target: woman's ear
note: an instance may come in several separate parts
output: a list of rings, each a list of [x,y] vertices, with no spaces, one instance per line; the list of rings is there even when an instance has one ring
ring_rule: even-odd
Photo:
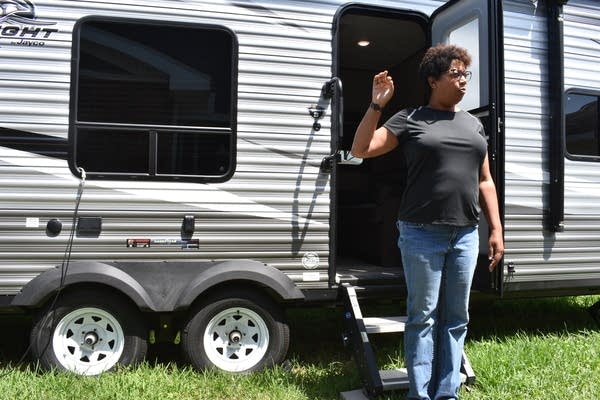
[[[432,89],[436,88],[437,85],[436,80],[435,78],[430,76],[430,77],[427,78],[428,83],[431,89],[432,87]]]

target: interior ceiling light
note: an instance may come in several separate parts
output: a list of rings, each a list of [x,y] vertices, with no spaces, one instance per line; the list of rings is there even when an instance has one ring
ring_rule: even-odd
[[[366,47],[370,45],[370,41],[366,40],[361,40],[357,42],[358,46],[362,47]]]

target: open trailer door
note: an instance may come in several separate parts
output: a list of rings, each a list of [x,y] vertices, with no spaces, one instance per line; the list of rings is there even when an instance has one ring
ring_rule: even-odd
[[[498,193],[501,219],[504,223],[504,145],[502,132],[504,116],[502,21],[501,0],[458,0],[449,2],[434,12],[431,18],[431,30],[432,44],[451,43],[466,48],[472,56],[472,64],[469,68],[473,75],[466,95],[459,105],[463,109],[468,111],[479,118],[483,124],[488,138],[488,150],[490,165]],[[487,270],[487,249],[488,225],[482,216],[480,227],[480,257],[473,285],[475,290],[502,290],[502,263],[491,276]]]

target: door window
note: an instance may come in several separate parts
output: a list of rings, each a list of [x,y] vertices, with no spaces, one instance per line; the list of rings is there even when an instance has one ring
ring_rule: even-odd
[[[442,8],[434,14],[432,25],[432,37],[433,45],[440,43],[454,44],[467,49],[472,58],[472,63],[469,69],[472,73],[472,77],[469,83],[469,89],[460,104],[461,109],[471,110],[487,106],[489,101],[489,90],[488,39],[489,31],[487,27],[488,13],[488,4],[480,0],[464,0],[449,7]]]

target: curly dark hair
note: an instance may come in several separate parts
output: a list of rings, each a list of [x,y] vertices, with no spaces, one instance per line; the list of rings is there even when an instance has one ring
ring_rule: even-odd
[[[428,77],[433,77],[437,79],[443,74],[448,71],[453,60],[461,60],[467,68],[471,63],[471,57],[466,49],[453,45],[439,44],[428,49],[421,62],[419,68],[419,78],[426,82]]]

